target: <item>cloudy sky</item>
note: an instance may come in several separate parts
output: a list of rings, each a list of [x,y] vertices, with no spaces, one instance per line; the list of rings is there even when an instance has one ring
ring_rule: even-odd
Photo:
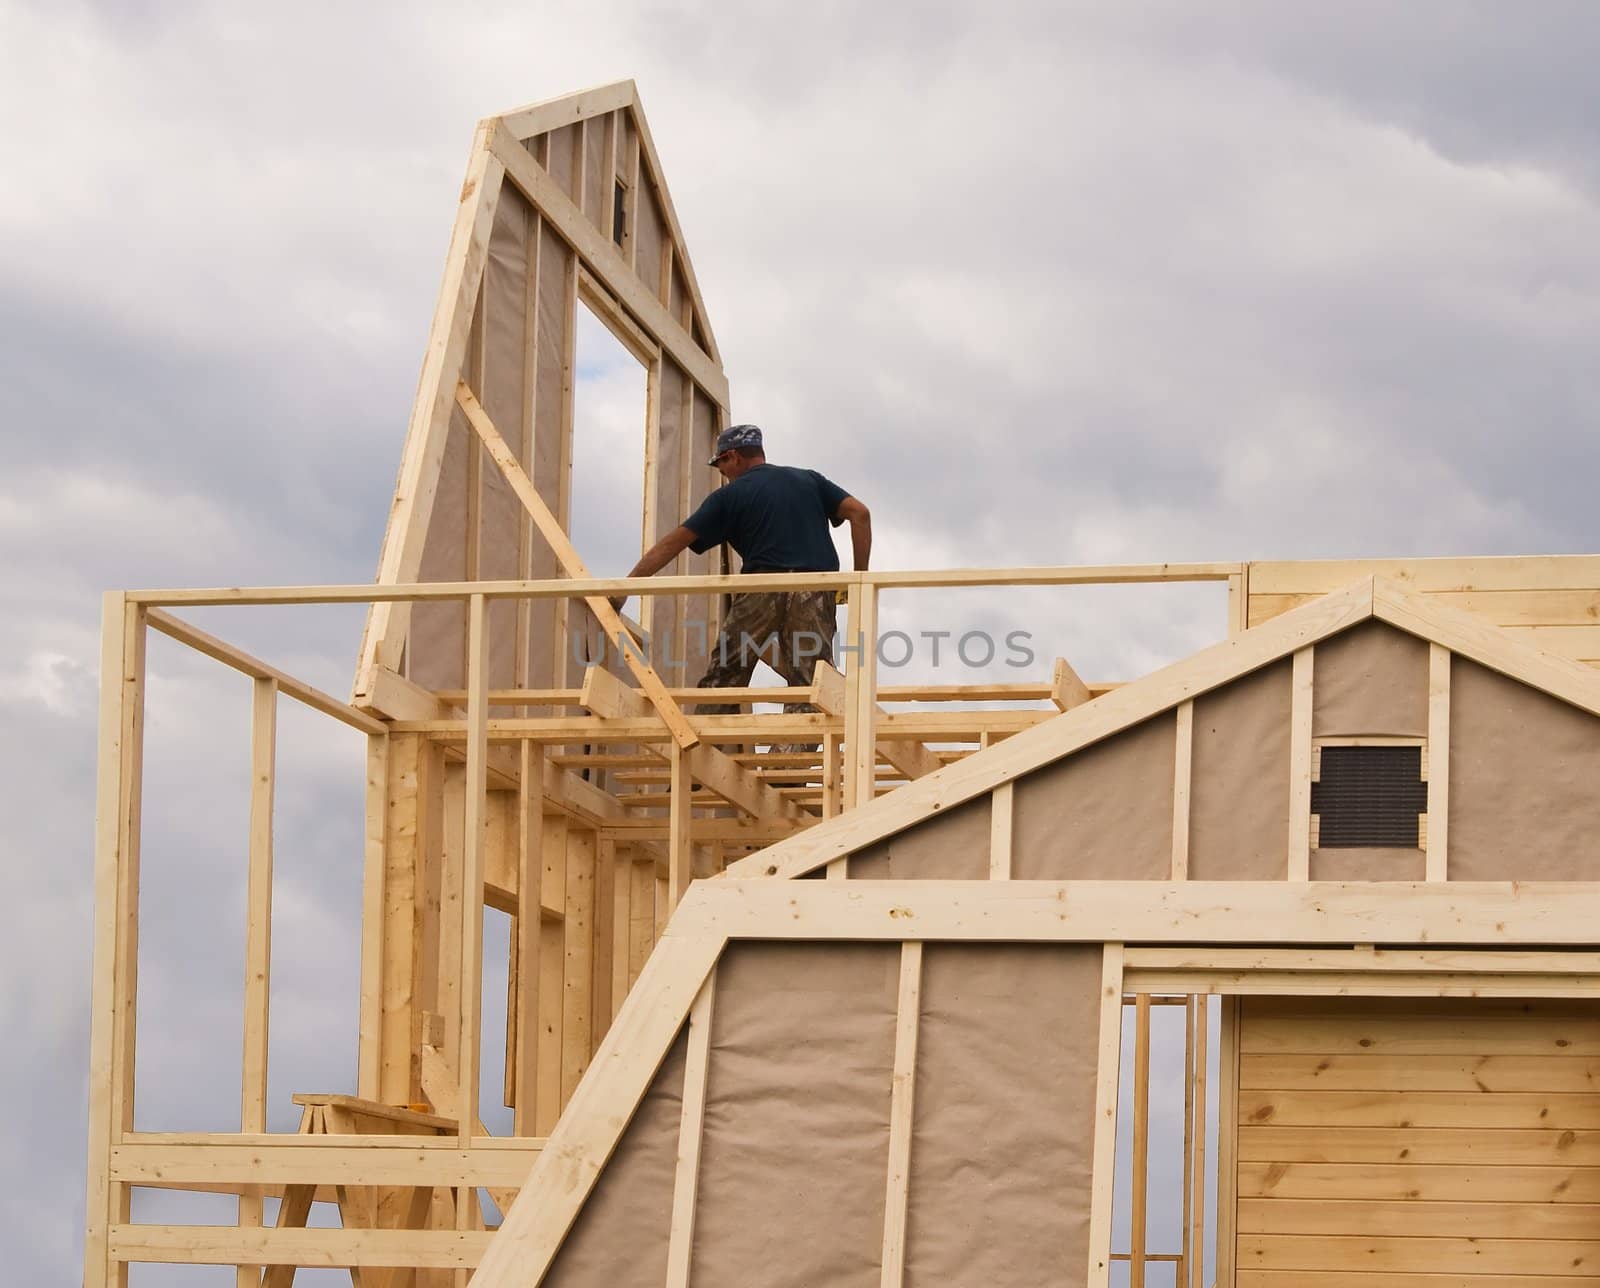
[[[0,828],[8,891],[0,916],[1,1089],[15,1121],[0,1138],[0,1240],[17,1283],[68,1284],[80,1274],[98,593],[107,587],[364,581],[371,577],[473,122],[492,111],[626,76],[637,79],[732,380],[736,415],[767,426],[774,458],[821,467],[873,506],[880,567],[1592,550],[1600,337],[1600,118],[1593,101],[1600,9],[1581,0],[1361,2],[775,4],[274,5],[0,0],[0,583],[11,609],[0,618]],[[147,827],[146,990],[140,1126],[229,1127],[235,1110],[247,685],[153,646]],[[360,748],[287,711],[283,720],[274,1067],[274,1124],[285,1126],[289,1091],[350,1084]],[[1134,674],[1221,632],[1218,598],[1043,600],[1027,611],[1091,679]],[[360,618],[329,612],[211,621],[334,692],[347,688]],[[595,344],[579,399],[599,431],[626,403],[630,375]]]

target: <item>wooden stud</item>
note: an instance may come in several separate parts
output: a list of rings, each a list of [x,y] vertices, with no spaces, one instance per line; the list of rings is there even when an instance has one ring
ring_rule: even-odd
[[[471,424],[556,555],[557,561],[568,576],[586,577],[588,571],[560,523],[545,504],[470,390],[463,384],[457,387],[458,399]],[[637,649],[621,646],[622,657],[677,742],[683,748],[694,747],[699,740],[654,669]],[[627,634],[618,614],[605,597],[585,598],[608,640],[621,642]]]
[[[1218,1164],[1215,1269],[1215,1284],[1224,1285],[1235,1283],[1238,1194],[1238,1126],[1240,998],[1226,997],[1221,1000],[1221,1024],[1219,1062]]]
[[[1448,880],[1448,844],[1450,753],[1451,652],[1437,643],[1429,643],[1429,681],[1427,766],[1428,794],[1427,798],[1425,876],[1430,883]]]
[[[1176,709],[1173,806],[1171,879],[1175,881],[1186,880],[1188,876],[1192,769],[1193,724],[1193,700],[1180,703]]]
[[[569,1100],[590,1063],[593,1050],[591,1038],[594,1015],[592,981],[594,953],[595,891],[597,836],[592,830],[571,827],[567,832],[564,925],[564,962],[561,999],[562,1018],[560,1091],[563,1101]]]
[[[467,760],[464,781],[464,835],[460,911],[460,951],[459,1034],[456,1046],[457,1098],[461,1148],[470,1149],[478,1115],[481,1033],[483,887],[486,857],[487,797],[489,624],[486,599],[476,594],[469,600],[468,631],[468,723]],[[470,1187],[462,1188],[456,1228],[469,1229],[468,1219],[477,1209],[476,1192]]]
[[[564,1101],[562,1090],[562,1067],[566,925],[565,918],[568,879],[567,852],[569,822],[563,815],[551,814],[544,816],[542,850],[544,870],[541,886],[541,921],[539,969],[538,1062],[535,1134],[546,1137],[555,1125]],[[560,916],[552,917],[543,911],[546,906],[559,910]]]
[[[1014,796],[1014,784],[1007,782],[995,788],[991,795],[991,814],[989,880],[1011,880],[1012,864]]]
[[[906,1246],[906,1234],[922,972],[922,943],[909,940],[902,945],[891,1097],[887,1185],[880,1282],[883,1288],[900,1288],[903,1282]]]
[[[1144,1288],[1147,1254],[1147,1213],[1149,1156],[1150,996],[1140,992],[1135,999],[1135,1051],[1133,1076],[1134,1116],[1132,1134],[1131,1223],[1130,1248],[1130,1288]]]
[[[540,951],[542,919],[544,862],[543,788],[544,750],[526,742],[521,747],[518,801],[518,906],[515,931],[514,957],[517,963],[518,990],[515,1017],[515,1054],[514,1135],[535,1136],[539,1065],[539,1043],[541,986]]]
[[[1290,737],[1290,790],[1287,847],[1288,862],[1287,880],[1309,881],[1311,825],[1313,663],[1313,649],[1307,646],[1293,653]]]
[[[876,676],[877,588],[858,580],[848,589],[846,639],[841,651],[851,653],[851,663],[847,672],[846,757],[844,793],[848,808],[855,809],[871,802],[874,798],[876,779]]]
[[[1111,1181],[1115,1169],[1123,1007],[1123,945],[1108,941],[1103,946],[1091,1176],[1096,1178],[1090,1201],[1088,1263],[1086,1281],[1088,1288],[1107,1288],[1109,1281],[1114,1196]]]
[[[669,1288],[688,1288],[698,1195],[698,1185],[710,1057],[710,1039],[716,975],[712,972],[706,978],[690,1009],[677,1155],[670,1223],[665,1285]]]
[[[381,1097],[384,972],[385,884],[388,853],[387,846],[390,738],[386,735],[369,735],[367,742],[361,957],[361,996],[359,1016],[357,1091],[361,1097],[375,1101]]]
[[[1194,1106],[1193,1153],[1189,1168],[1192,1190],[1186,1201],[1189,1217],[1188,1243],[1190,1280],[1188,1288],[1205,1288],[1205,1211],[1207,1180],[1206,1168],[1207,1090],[1210,997],[1202,994],[1193,998],[1196,1017],[1192,1084]]]
[[[1057,658],[1054,662],[1049,696],[1057,709],[1064,712],[1090,700],[1092,695],[1089,688],[1064,658]]]
[[[491,122],[479,126],[473,146],[413,410],[376,580],[380,583],[406,581],[418,575],[442,463],[456,385],[463,363],[476,300],[482,282],[505,166],[490,150]],[[377,602],[368,616],[361,647],[356,692],[365,693],[365,679],[375,665],[398,671],[409,618],[408,609]]]
[[[675,907],[687,891],[692,877],[692,834],[693,830],[692,799],[693,780],[690,774],[688,754],[675,744],[671,746],[671,777],[669,807],[669,907]]]

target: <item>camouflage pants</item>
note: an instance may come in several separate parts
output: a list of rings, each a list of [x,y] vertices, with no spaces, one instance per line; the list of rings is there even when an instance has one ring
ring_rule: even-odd
[[[835,600],[833,591],[804,591],[796,592],[754,592],[734,595],[705,673],[698,683],[700,688],[747,687],[758,661],[765,661],[792,686],[810,686],[818,659],[832,663],[835,626]],[[696,708],[700,714],[736,714],[738,705],[702,703]],[[805,703],[787,703],[785,712],[808,712],[814,709]],[[792,749],[815,750],[816,743]]]

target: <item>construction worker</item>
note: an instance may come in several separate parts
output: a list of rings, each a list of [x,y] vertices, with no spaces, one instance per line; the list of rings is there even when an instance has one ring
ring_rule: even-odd
[[[729,427],[719,434],[712,461],[729,485],[713,492],[685,521],[645,552],[628,576],[653,576],[685,549],[701,554],[726,541],[741,556],[743,573],[834,572],[840,567],[828,528],[849,522],[855,570],[867,570],[871,545],[870,511],[862,502],[816,471],[767,463],[761,428],[749,424]],[[836,595],[832,590],[734,593],[700,687],[747,687],[758,659],[767,661],[791,686],[810,686],[817,659],[833,662]],[[700,704],[701,714],[736,713],[734,705]],[[786,704],[785,711],[807,711],[806,704]],[[611,600],[619,610],[627,596]]]

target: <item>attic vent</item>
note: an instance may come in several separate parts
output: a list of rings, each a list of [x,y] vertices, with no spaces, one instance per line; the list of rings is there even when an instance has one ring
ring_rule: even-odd
[[[619,247],[625,245],[625,227],[627,196],[627,187],[618,179],[614,184],[613,205],[613,239]]]
[[[1317,848],[1388,847],[1417,848],[1420,844],[1419,815],[1427,810],[1427,784],[1422,778],[1422,746],[1343,746],[1325,745],[1320,748],[1320,779],[1312,784],[1312,813],[1318,816]]]

